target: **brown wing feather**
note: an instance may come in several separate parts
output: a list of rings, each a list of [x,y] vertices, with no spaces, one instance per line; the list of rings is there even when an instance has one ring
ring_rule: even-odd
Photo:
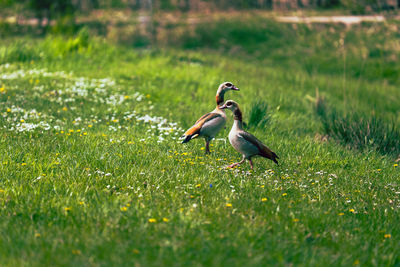
[[[196,122],[193,126],[186,131],[184,135],[186,135],[184,136],[193,135],[199,132],[204,124],[209,121],[218,117],[221,117],[221,115],[217,113],[208,113],[204,115],[198,120]]]
[[[272,160],[273,161],[277,164],[278,164],[277,159],[279,159],[279,157],[270,149],[259,140],[253,135],[247,132],[244,131],[239,134],[246,140],[256,146],[259,150],[259,155]]]
[[[214,113],[207,113],[205,114],[198,119],[195,123],[196,124],[211,114],[216,114]]]

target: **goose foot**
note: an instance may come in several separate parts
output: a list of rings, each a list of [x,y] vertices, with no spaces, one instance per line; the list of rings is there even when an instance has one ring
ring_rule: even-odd
[[[241,164],[238,162],[237,163],[233,163],[233,164],[227,166],[227,168],[235,168],[233,167],[237,166]]]
[[[243,156],[242,160],[240,162],[234,163],[226,167],[228,168],[232,168],[243,163],[245,161],[245,157]]]

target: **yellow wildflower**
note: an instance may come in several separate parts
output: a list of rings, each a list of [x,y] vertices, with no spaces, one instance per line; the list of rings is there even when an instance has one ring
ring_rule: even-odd
[[[63,107],[62,109],[63,111],[67,111],[69,109],[67,107]]]
[[[339,216],[343,216],[345,214],[342,212],[337,215]]]
[[[9,108],[7,108],[7,112],[11,112],[11,109]]]
[[[80,255],[81,253],[81,251],[79,250],[72,250],[72,253],[75,255]]]
[[[384,238],[391,238],[391,234],[386,234],[385,233]]]
[[[293,218],[293,222],[299,222],[299,219],[295,218],[294,220]]]
[[[22,163],[21,166],[26,166],[28,164],[26,163]]]
[[[201,186],[201,184],[197,184],[196,187],[196,188],[200,188]]]
[[[227,207],[232,207],[232,204],[231,203],[227,203],[226,206]]]
[[[124,206],[124,207],[119,208],[122,209],[120,210],[124,212],[127,211],[127,207]]]
[[[64,207],[64,211],[66,211],[67,212],[72,210],[72,208],[70,207]]]
[[[157,221],[155,218],[151,218],[147,221],[150,223],[156,223]]]
[[[265,202],[269,199],[265,198],[262,198],[261,201],[263,202]]]
[[[282,196],[286,196],[287,194],[288,193],[283,193]]]
[[[354,213],[355,213],[355,210],[353,209],[349,209],[349,212]]]
[[[164,217],[163,220],[165,222],[169,222],[169,219]]]

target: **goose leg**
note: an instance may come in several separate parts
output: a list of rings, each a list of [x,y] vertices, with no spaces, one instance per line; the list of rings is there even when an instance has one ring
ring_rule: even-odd
[[[241,164],[245,161],[245,157],[243,156],[242,160],[240,162],[234,163],[228,166],[228,168],[232,168]]]
[[[252,160],[250,158],[249,161],[252,171],[254,169],[253,166],[254,168]]]
[[[210,152],[209,146],[210,140],[208,139],[206,139],[205,154],[209,154]]]

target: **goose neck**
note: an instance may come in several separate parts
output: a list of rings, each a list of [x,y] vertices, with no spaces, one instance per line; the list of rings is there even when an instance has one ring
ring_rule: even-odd
[[[243,124],[241,120],[237,120],[235,119],[233,124],[233,128],[235,129],[239,129],[242,130],[243,128]]]
[[[218,90],[216,96],[216,100],[217,106],[219,106],[223,104],[224,102],[224,96],[225,92],[223,90],[219,89]]]

